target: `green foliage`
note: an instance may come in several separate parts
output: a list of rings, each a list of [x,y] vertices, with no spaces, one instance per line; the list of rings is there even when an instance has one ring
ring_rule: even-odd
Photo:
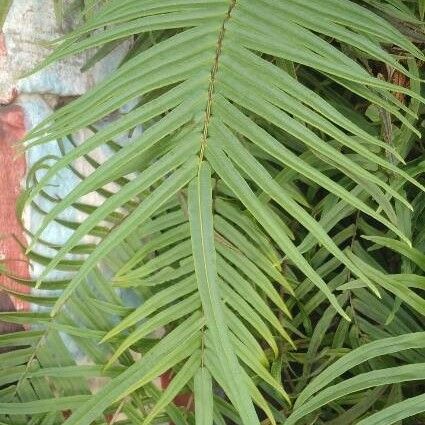
[[[2,1],[0,4],[0,31],[2,28],[11,5],[11,0],[2,0]]]
[[[110,0],[82,3],[84,23],[56,43],[56,49],[40,67],[92,48],[99,48],[86,69],[124,40],[134,39],[133,47],[117,71],[87,94],[56,111],[27,136],[26,149],[58,139],[63,156],[40,159],[28,176],[28,188],[21,204],[35,208],[45,216],[28,249],[29,258],[45,267],[37,282],[19,281],[33,288],[43,289],[42,295],[12,294],[44,307],[42,312],[4,314],[1,320],[32,325],[21,333],[0,336],[0,346],[16,349],[1,356],[0,422],[11,424],[145,424],[171,421],[177,424],[335,424],[417,424],[424,422],[425,402],[420,386],[425,377],[424,291],[425,287],[424,162],[420,128],[423,98],[421,94],[421,65],[425,57],[406,28],[422,34],[423,2],[374,1],[326,0]],[[59,197],[50,195],[52,179],[68,169],[81,181],[73,190]],[[43,233],[54,221],[73,232],[61,247],[43,239]],[[193,394],[195,409],[178,408],[172,401],[179,394]],[[169,387],[161,391],[151,382],[169,370],[173,377]],[[111,152],[106,160],[98,164],[93,152],[101,146]],[[81,145],[73,141],[76,132],[87,127],[91,133]],[[86,176],[77,171],[75,161],[86,161],[93,169]],[[59,269],[68,273],[64,281],[53,281],[50,274]],[[85,355],[85,364],[75,363],[73,345]],[[103,201],[98,205],[88,204],[87,194],[97,194]],[[78,210],[82,220],[70,221],[63,213]],[[117,139],[130,136],[139,125],[144,131],[122,144]],[[92,378],[103,378],[100,390],[92,392]],[[51,258],[37,252],[41,244],[51,248]],[[140,301],[135,307],[125,302],[127,292]],[[113,113],[115,119],[105,126],[96,124]],[[121,108],[132,100],[136,106],[129,111]],[[42,210],[43,199],[49,201],[50,209]]]

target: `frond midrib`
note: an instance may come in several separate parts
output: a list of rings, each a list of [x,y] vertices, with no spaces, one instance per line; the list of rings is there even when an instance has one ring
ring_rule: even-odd
[[[210,79],[208,87],[207,99],[203,124],[201,145],[199,157],[201,162],[203,159],[205,150],[209,134],[209,126],[212,115],[212,107],[217,74],[219,67],[220,57],[222,53],[224,36],[226,31],[226,23],[230,20],[232,12],[236,5],[236,0],[230,0],[228,9],[224,18],[217,38],[217,42],[214,59],[210,74]]]

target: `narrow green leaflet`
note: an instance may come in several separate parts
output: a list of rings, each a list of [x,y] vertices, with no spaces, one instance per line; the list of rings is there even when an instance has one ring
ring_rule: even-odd
[[[135,179],[122,188],[115,194],[107,199],[104,203],[93,212],[88,219],[84,221],[68,240],[45,269],[39,279],[40,283],[48,274],[65,256],[77,242],[111,213],[123,205],[128,201],[147,189],[163,176],[186,161],[195,146],[192,139],[192,143],[187,140],[185,146],[178,146],[177,149],[163,156],[160,161],[155,162],[152,166],[148,168]],[[53,208],[51,213],[56,214]]]
[[[301,418],[319,408],[325,404],[351,393],[375,386],[392,384],[406,381],[425,380],[425,364],[421,363],[396,367],[392,368],[378,370],[358,375],[350,379],[346,379],[342,382],[336,385],[331,386],[320,392],[317,396],[313,397],[297,409],[291,414],[286,422],[287,425],[293,425]]]
[[[242,374],[241,369],[231,343],[228,329],[224,320],[224,313],[220,293],[217,282],[216,259],[214,240],[212,205],[211,173],[209,165],[203,161],[200,165],[198,177],[189,184],[188,202],[189,218],[190,222],[194,261],[199,293],[201,300],[207,326],[212,336],[214,347],[220,354],[222,372],[230,395],[237,403],[237,410],[245,424],[258,424],[258,420],[249,394],[246,388],[240,385]]]
[[[105,367],[108,368],[115,362],[122,353],[132,345],[137,343],[141,339],[147,336],[157,329],[161,327],[169,324],[196,311],[200,306],[200,302],[198,294],[196,293],[179,302],[176,302],[166,309],[162,310],[152,317],[147,319],[144,323],[138,326],[136,330],[129,335],[115,351],[113,355],[109,360]]]
[[[105,409],[113,403],[120,400],[142,386],[147,384],[174,365],[191,356],[200,346],[200,329],[204,322],[199,316],[193,315],[191,318],[183,322],[164,338],[139,361],[135,363],[121,374],[112,380],[102,388],[99,392],[92,396],[84,403],[79,406],[65,423],[68,425],[89,425],[94,420],[100,416]]]
[[[211,376],[206,367],[200,367],[197,372],[194,379],[194,389],[195,411],[195,420],[197,425],[213,425],[213,385]]]
[[[207,149],[207,157],[212,164],[215,170],[221,177],[232,189],[252,213],[257,220],[277,242],[285,253],[317,286],[320,290],[324,292],[334,307],[346,320],[351,320],[339,305],[335,297],[329,290],[326,284],[316,273],[295,247],[286,234],[282,232],[278,221],[275,216],[271,216],[264,207],[258,200],[246,182],[237,171],[232,163],[218,147],[214,146],[214,140],[211,140]],[[216,144],[221,145],[218,139]]]
[[[390,425],[409,417],[425,411],[425,395],[419,395],[407,399],[388,407],[358,422],[358,425],[379,425],[383,424]]]
[[[141,224],[149,219],[150,217],[159,207],[163,203],[173,195],[191,179],[196,171],[196,160],[189,160],[186,164],[172,175],[160,186],[152,192],[130,216],[118,227],[105,238],[103,242],[96,248],[76,274],[61,295],[50,314],[54,316],[78,286],[101,258],[108,253],[121,242],[132,233],[135,223]]]
[[[196,290],[195,279],[191,276],[176,284],[162,290],[151,297],[150,298],[122,320],[110,331],[106,334],[102,341],[103,342],[120,333],[127,328],[135,324],[142,319],[158,310],[162,307]]]
[[[43,400],[25,402],[23,403],[0,403],[0,414],[16,415],[20,416],[24,413],[29,414],[35,414],[51,412],[53,410],[60,411],[62,410],[73,409],[82,403],[86,402],[89,396],[68,396],[70,397],[55,398]]]
[[[363,236],[363,238],[370,241],[382,246],[387,247],[397,252],[413,261],[414,263],[424,271],[425,271],[425,255],[417,249],[408,246],[399,241],[384,237],[376,236]]]
[[[386,338],[366,344],[352,351],[341,358],[322,372],[301,392],[296,401],[294,408],[300,407],[314,394],[322,389],[333,380],[352,368],[370,359],[383,355],[395,353],[412,348],[421,348],[425,347],[425,332],[418,332],[390,338]]]
[[[170,383],[161,396],[155,405],[143,421],[143,425],[147,425],[153,421],[157,415],[171,403],[189,381],[195,376],[195,398],[196,396],[196,377],[200,370],[201,351],[196,351],[187,361],[172,379]]]

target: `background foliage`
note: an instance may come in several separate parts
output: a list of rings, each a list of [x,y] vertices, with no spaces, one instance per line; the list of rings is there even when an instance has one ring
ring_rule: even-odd
[[[109,0],[72,3],[71,9],[81,9],[81,22],[74,32],[55,42],[55,50],[40,67],[87,49],[99,48],[85,70],[130,36],[134,45],[116,73],[89,93],[58,110],[28,135],[25,149],[57,139],[63,156],[42,158],[30,171],[19,213],[28,205],[44,214],[44,221],[26,249],[31,260],[46,266],[38,281],[16,280],[38,290],[31,295],[13,294],[43,308],[23,313],[2,313],[1,320],[30,325],[24,332],[0,336],[0,346],[12,350],[0,354],[0,422],[6,424],[145,424],[172,420],[175,424],[258,424],[420,424],[425,422],[425,398],[422,385],[425,374],[424,292],[425,248],[422,123],[423,1],[277,0]],[[82,180],[72,192],[52,195],[50,180],[67,168]],[[43,231],[54,221],[74,231],[64,246],[57,246],[43,238]],[[151,382],[169,370],[173,375],[170,387],[161,391]],[[84,215],[80,222],[69,222],[62,213],[72,208]],[[84,177],[75,167],[76,159],[84,159],[93,169]],[[101,146],[109,147],[110,156],[100,164],[93,153]],[[188,408],[177,407],[172,400],[179,394],[188,394]],[[88,204],[84,196],[95,192],[103,199],[99,206]],[[142,124],[143,134],[121,144],[117,138],[130,135]],[[73,138],[84,127],[92,134],[80,145]],[[59,20],[71,12],[59,1],[55,2]],[[60,282],[48,277],[55,270],[69,272]],[[51,259],[36,251],[41,244],[52,249]],[[99,120],[112,114],[116,119],[106,126],[97,126]],[[84,361],[75,361],[75,347],[84,354]],[[49,211],[41,209],[41,198],[51,202]],[[102,381],[101,390],[93,392],[94,379]],[[128,305],[129,293],[138,305]],[[132,100],[134,108],[121,109]]]

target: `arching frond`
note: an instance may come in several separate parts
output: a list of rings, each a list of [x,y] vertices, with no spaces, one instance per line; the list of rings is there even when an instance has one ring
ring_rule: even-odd
[[[418,64],[425,56],[393,22],[408,18],[409,6],[398,8],[391,2],[336,0],[107,0],[88,7],[85,20],[75,31],[55,42],[55,49],[40,68],[73,54],[100,47],[90,64],[118,43],[132,37],[133,49],[117,71],[87,94],[56,111],[27,135],[26,149],[57,139],[62,155],[41,160],[29,175],[25,204],[37,209],[44,219],[31,237],[28,256],[46,267],[36,281],[25,284],[48,291],[31,295],[28,301],[48,308],[48,312],[6,314],[0,319],[35,325],[20,334],[0,336],[0,344],[23,347],[16,355],[2,354],[7,369],[0,404],[0,422],[21,423],[31,416],[31,423],[79,425],[106,424],[113,413],[125,415],[115,423],[144,424],[171,420],[177,424],[243,423],[300,424],[325,406],[342,399],[341,407],[328,409],[318,423],[350,417],[362,424],[382,423],[396,410],[398,420],[424,411],[422,396],[397,400],[392,407],[378,405],[379,413],[364,402],[356,413],[344,408],[351,393],[380,395],[373,387],[394,386],[424,378],[422,325],[425,305],[417,290],[422,287],[424,232],[417,236],[424,188],[419,179],[424,164],[411,153],[419,133],[416,123],[422,101]],[[66,169],[80,181],[71,191],[58,194],[51,190],[52,179]],[[59,247],[44,239],[46,231],[54,222],[72,230],[71,236]],[[172,399],[187,391],[195,396],[194,412],[176,407]],[[383,247],[402,257],[402,270],[393,270],[381,254]],[[161,392],[151,383],[170,369],[174,376],[169,387]],[[60,334],[86,355],[89,365],[76,365],[71,349]],[[71,272],[64,282],[52,281],[49,276],[57,269]],[[93,376],[107,381],[96,394],[89,389]],[[85,127],[92,133],[79,145],[72,136]],[[385,368],[372,369],[375,356],[386,356]],[[77,169],[80,161],[90,164],[92,171],[86,176]],[[97,123],[114,112],[117,118],[104,127]],[[86,195],[95,194],[103,200],[97,205],[90,204]],[[361,372],[340,381],[341,376],[357,366]],[[375,341],[358,348],[360,336]],[[409,81],[408,85],[398,85],[394,73]],[[80,218],[71,219],[63,213],[78,210]],[[95,156],[98,148],[107,152],[102,162]],[[38,251],[41,245],[50,247],[51,257]],[[134,304],[124,303],[129,292]]]

